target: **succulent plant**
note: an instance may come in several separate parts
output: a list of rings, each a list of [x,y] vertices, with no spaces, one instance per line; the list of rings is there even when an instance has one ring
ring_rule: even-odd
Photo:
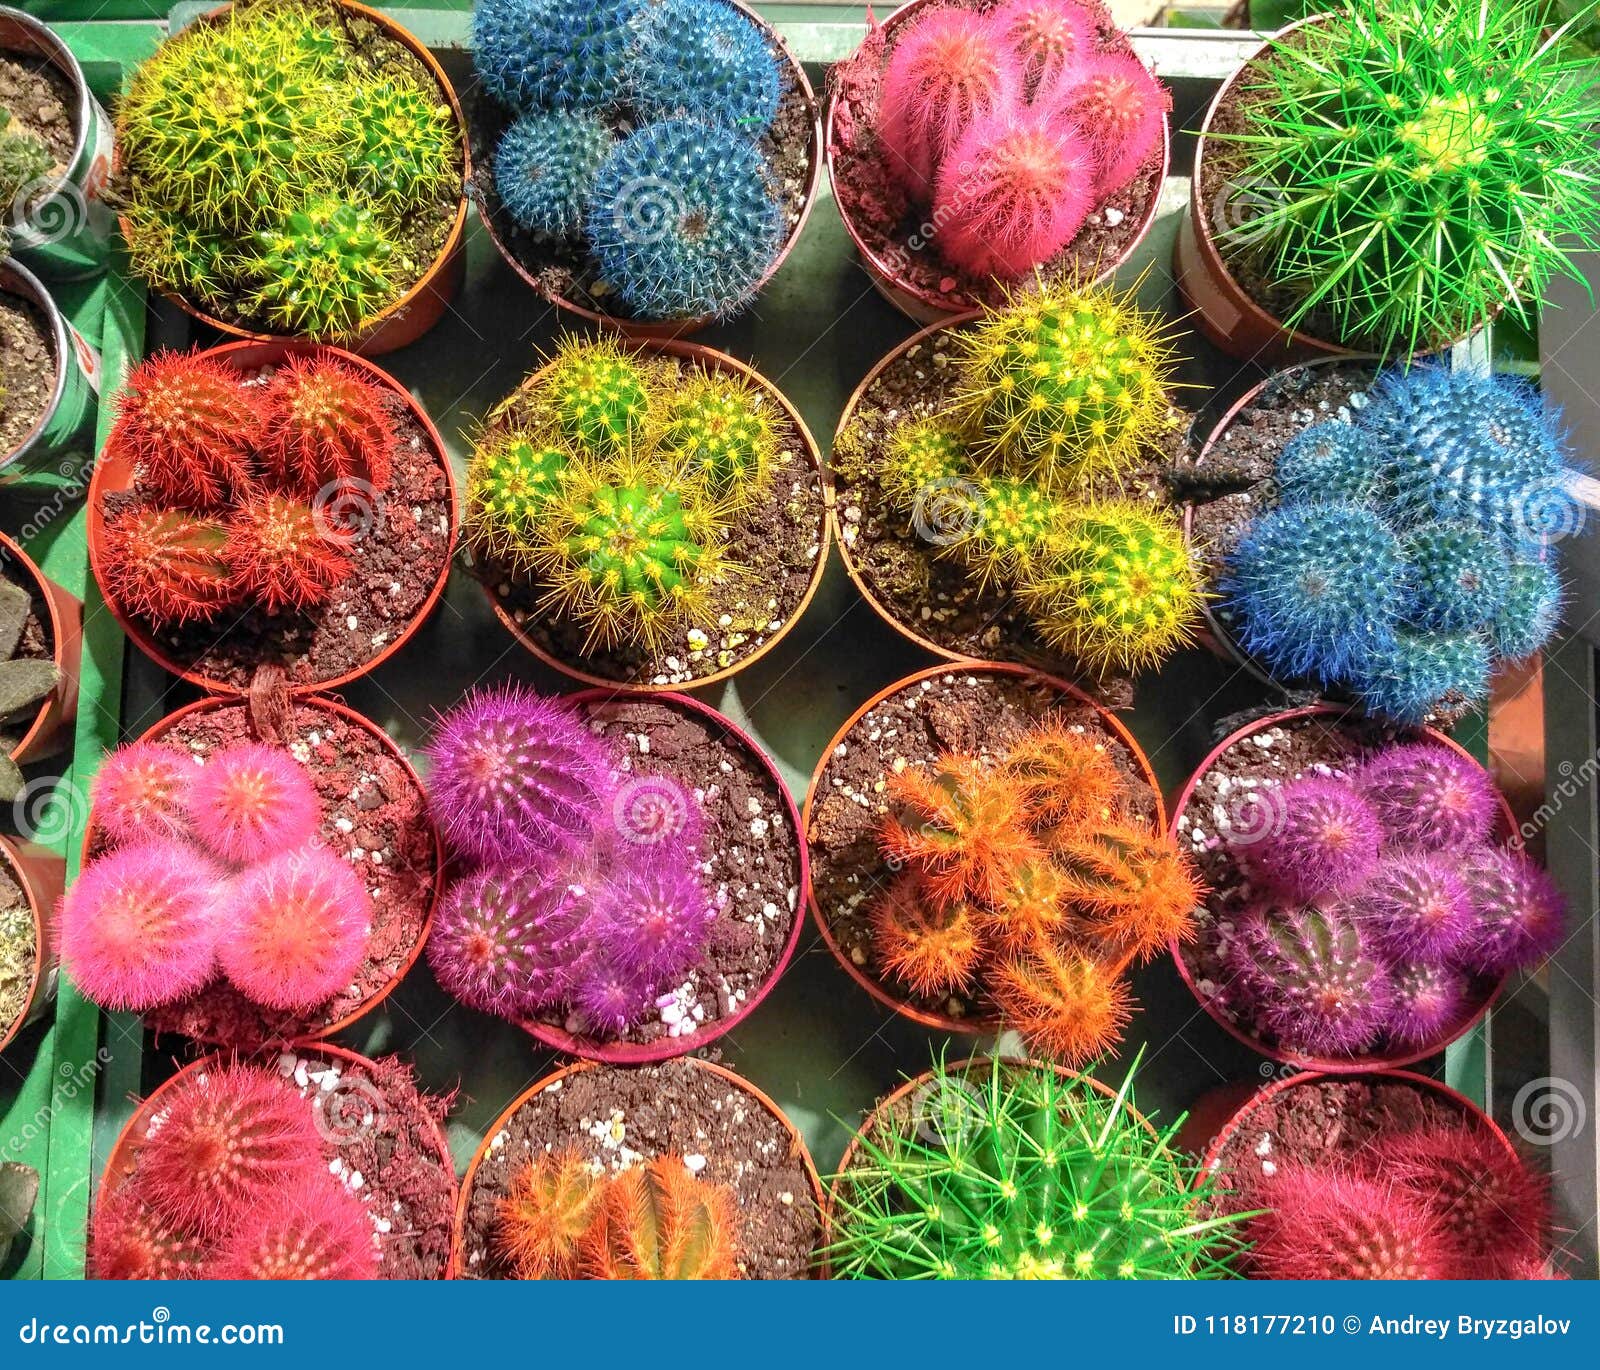
[[[302,500],[313,500],[326,488],[348,482],[364,482],[375,495],[387,489],[401,440],[391,411],[392,399],[382,387],[339,359],[323,355],[305,356],[289,354],[274,374],[269,394],[269,413],[259,444],[271,477],[282,490]]]
[[[62,673],[52,658],[31,658],[18,655],[32,607],[32,596],[15,582],[0,576],[0,729],[16,729],[16,736],[25,732],[61,683]],[[0,800],[14,800],[24,787],[24,777],[9,753],[16,741],[0,745]]]
[[[1565,932],[1566,900],[1548,874],[1520,853],[1485,847],[1467,854],[1461,870],[1476,923],[1457,954],[1463,964],[1484,974],[1495,975],[1538,963],[1558,947]]]
[[[1387,746],[1369,758],[1353,778],[1376,812],[1392,844],[1404,847],[1419,847],[1429,850],[1463,851],[1487,842],[1500,803],[1492,780],[1483,767],[1462,753],[1430,742]]]
[[[399,292],[395,269],[396,244],[389,231],[368,208],[332,197],[313,201],[289,213],[279,225],[256,234],[256,251],[243,258],[241,272],[257,283],[249,306],[276,329],[320,339],[336,340],[356,335],[366,322],[394,302]]]
[[[1415,599],[1409,620],[1421,628],[1446,632],[1462,632],[1486,627],[1497,617],[1509,592],[1510,563],[1498,543],[1471,523],[1436,523],[1409,531],[1403,543]]]
[[[1422,1202],[1377,1178],[1328,1172],[1320,1168],[1285,1163],[1262,1194],[1271,1210],[1250,1222],[1245,1233],[1255,1243],[1250,1258],[1252,1272],[1265,1279],[1419,1280],[1447,1277],[1449,1251],[1439,1222]]]
[[[1069,0],[1007,0],[992,11],[990,23],[1024,60],[1024,91],[1031,99],[1040,89],[1048,90],[1074,61],[1093,49],[1096,33],[1095,18],[1089,10]]]
[[[619,103],[625,92],[633,43],[632,22],[643,8],[643,0],[602,0],[576,7],[563,0],[476,0],[473,18],[474,67],[489,93],[506,106],[519,112],[535,109],[600,109]]]
[[[459,191],[460,168],[458,147],[460,136],[451,110],[436,86],[431,90],[409,76],[388,75],[375,81],[358,83],[352,94],[355,146],[348,152],[354,184],[379,205],[391,205],[402,214],[434,198],[454,198]]]
[[[1377,813],[1356,786],[1340,779],[1312,774],[1283,784],[1267,798],[1273,817],[1271,831],[1233,846],[1234,856],[1254,881],[1289,899],[1302,900],[1360,888],[1375,871],[1384,834]]]
[[[745,15],[723,0],[646,0],[633,22],[634,46],[628,81],[630,101],[647,119],[689,114],[715,119],[756,137],[767,129],[778,111],[781,83],[778,60],[763,32]]]
[[[625,456],[642,443],[646,422],[651,416],[653,388],[647,366],[611,339],[587,340],[568,338],[560,344],[541,387],[541,398],[561,436],[576,447],[580,453],[601,456]]]
[[[1465,977],[1452,967],[1428,963],[1404,963],[1395,967],[1391,974],[1393,997],[1386,1028],[1388,1040],[1399,1047],[1414,1050],[1434,1049],[1461,1025],[1466,1015],[1470,1000]]]
[[[1441,709],[1463,712],[1481,704],[1488,696],[1491,659],[1486,639],[1475,633],[1444,634],[1401,628],[1383,651],[1362,662],[1353,670],[1349,685],[1368,713],[1408,725],[1422,725]]]
[[[352,573],[352,562],[343,552],[344,541],[311,506],[290,497],[269,493],[240,507],[228,521],[225,554],[240,594],[257,602],[267,614],[305,611],[328,602],[339,585]]]
[[[594,188],[599,170],[616,141],[606,122],[590,110],[534,110],[521,115],[506,128],[495,150],[493,165],[496,190],[506,211],[522,228],[557,238],[576,238],[582,231],[585,206]]]
[[[1054,83],[1039,92],[1035,102],[1049,107],[1056,118],[1069,120],[1082,132],[1097,166],[1097,198],[1105,198],[1126,186],[1160,147],[1165,136],[1165,117],[1172,107],[1171,95],[1133,53],[1093,52],[1068,65]]]
[[[873,957],[880,970],[923,998],[968,991],[977,979],[985,953],[978,916],[970,904],[938,902],[925,891],[922,877],[914,871],[900,874],[874,902],[871,909]]]
[[[6,218],[15,226],[25,222],[31,196],[24,196],[24,190],[34,194],[43,188],[39,183],[52,169],[56,160],[42,140],[26,129],[13,126],[13,116],[10,110],[0,110],[0,205],[5,206]]]
[[[681,1156],[665,1155],[614,1175],[607,1185],[598,1219],[583,1242],[581,1266],[589,1278],[611,1280],[721,1280],[737,1278],[740,1247],[738,1199],[731,1188],[692,1174]]]
[[[508,1193],[496,1203],[495,1244],[517,1277],[524,1280],[569,1279],[578,1277],[582,1242],[600,1216],[609,1185],[575,1149],[559,1153],[541,1152],[514,1171]]]
[[[1143,824],[1125,820],[1100,823],[1060,840],[1054,849],[1055,864],[1062,878],[1058,897],[1077,908],[1099,937],[1119,951],[1147,960],[1164,950],[1171,941],[1188,937],[1192,916],[1204,894],[1204,886],[1172,841]]]
[[[363,1202],[337,1180],[327,1176],[318,1185],[279,1194],[243,1221],[218,1252],[207,1273],[212,1279],[255,1280],[308,1280],[323,1281],[373,1279],[378,1274],[379,1252],[374,1225]]]
[[[1460,875],[1459,860],[1452,854],[1405,850],[1387,852],[1352,903],[1353,913],[1376,947],[1400,961],[1417,960],[1438,965],[1452,956],[1470,934],[1475,920],[1467,886]]]
[[[197,770],[191,760],[161,743],[144,741],[123,745],[105,756],[91,786],[92,824],[113,843],[134,843],[149,837],[178,838],[186,832],[189,809],[189,792]]]
[[[700,960],[717,906],[688,862],[658,860],[655,855],[635,848],[596,889],[592,912],[584,933],[599,951],[602,963],[658,994],[671,987]],[[578,994],[582,996],[586,972],[582,966],[577,970]]]
[[[208,1252],[205,1242],[195,1233],[186,1231],[162,1216],[145,1203],[133,1185],[123,1185],[101,1197],[90,1229],[87,1260],[89,1277],[99,1280],[169,1280],[201,1278]]]
[[[1027,950],[1008,957],[995,968],[990,989],[1006,1024],[1018,1031],[1030,1049],[1068,1065],[1083,1065],[1114,1046],[1131,1015],[1132,999],[1126,984],[1116,971],[1069,944],[1036,942]]]
[[[1510,565],[1505,599],[1489,628],[1490,641],[1497,656],[1508,661],[1521,661],[1542,648],[1552,637],[1559,623],[1563,599],[1563,587],[1551,559],[1513,560]]]
[[[261,743],[237,743],[217,753],[193,773],[188,788],[187,817],[196,837],[214,856],[235,864],[261,862],[302,846],[315,838],[323,818],[322,806],[309,772],[285,748]]]
[[[1285,444],[1276,461],[1274,475],[1282,502],[1319,504],[1329,500],[1345,501],[1362,506],[1384,499],[1387,489],[1386,447],[1369,427],[1330,419],[1305,428]]]
[[[769,487],[780,443],[772,405],[758,390],[741,380],[703,370],[694,373],[676,390],[666,404],[659,441],[659,454],[674,467],[704,478],[716,498],[732,507],[744,507],[758,500]]]
[[[512,429],[486,434],[476,447],[468,470],[465,534],[476,549],[518,572],[529,572],[541,535],[542,518],[550,500],[556,495],[573,454],[561,443],[542,442],[525,431]]]
[[[208,621],[238,601],[238,589],[227,554],[228,530],[225,524],[186,511],[133,507],[108,517],[104,526],[103,559],[98,575],[106,597],[135,617],[162,626]]]

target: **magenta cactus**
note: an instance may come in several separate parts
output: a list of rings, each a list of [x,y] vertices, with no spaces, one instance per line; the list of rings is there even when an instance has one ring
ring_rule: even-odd
[[[1393,1000],[1387,1023],[1387,1036],[1394,1045],[1409,1049],[1422,1049],[1435,1046],[1462,1021],[1469,1001],[1467,984],[1461,973],[1445,965],[1419,962],[1397,965],[1391,973]]]
[[[1471,932],[1475,920],[1467,889],[1459,872],[1459,859],[1452,854],[1404,851],[1388,854],[1360,892],[1350,900],[1351,911],[1379,949],[1400,960],[1416,959],[1439,963],[1452,955]]]
[[[687,788],[671,776],[656,774],[629,778],[618,786],[612,802],[612,818],[615,831],[625,848],[650,848],[658,851],[691,851],[697,849],[703,830],[703,818],[699,802]]]
[[[612,1036],[622,1033],[643,1019],[655,1005],[662,986],[647,975],[630,969],[599,953],[587,957],[570,995],[572,1007],[590,1034],[598,1036]]]
[[[107,754],[93,783],[91,793],[93,822],[112,843],[136,842],[153,837],[177,838],[185,833],[188,793],[197,769],[192,760],[157,742],[135,742]]]
[[[1290,900],[1304,900],[1360,887],[1376,868],[1383,830],[1372,807],[1350,783],[1331,777],[1311,775],[1283,784],[1271,798],[1272,825],[1269,830],[1250,834],[1250,840],[1236,839],[1233,853],[1250,878]]]
[[[1024,89],[1028,96],[1059,81],[1073,64],[1093,51],[1096,26],[1093,14],[1070,0],[1007,0],[991,12],[990,21],[1023,60]]]
[[[1520,854],[1485,846],[1467,854],[1462,861],[1462,874],[1476,922],[1458,953],[1461,964],[1485,974],[1497,975],[1539,963],[1557,947],[1562,939],[1565,914],[1565,899],[1547,873]]]
[[[1395,1190],[1381,1179],[1311,1166],[1284,1164],[1260,1194],[1267,1211],[1249,1222],[1245,1235],[1254,1245],[1249,1259],[1258,1278],[1280,1280],[1408,1280],[1445,1278],[1449,1273],[1450,1248],[1437,1217],[1411,1194]]]
[[[1125,186],[1156,151],[1162,140],[1165,114],[1171,109],[1171,95],[1135,56],[1122,53],[1095,53],[1071,65],[1060,80],[1038,94],[1037,102],[1073,120],[1094,151],[1099,164],[1098,190],[1102,199]]]
[[[85,996],[104,1008],[139,1012],[176,1000],[200,988],[213,974],[218,933],[217,892],[219,873],[206,859],[181,840],[155,839],[118,848],[88,863],[62,901],[57,916],[62,961],[72,981]]]
[[[671,986],[700,959],[715,911],[713,902],[690,866],[658,861],[645,857],[624,865],[598,889],[590,928],[586,929],[605,961],[658,992]]]
[[[322,822],[322,807],[309,772],[283,748],[257,743],[239,743],[212,756],[196,774],[189,789],[189,820],[195,836],[211,853],[236,864],[255,862],[299,847],[314,838]]]
[[[1488,842],[1498,806],[1498,796],[1489,774],[1474,761],[1450,749],[1427,742],[1391,747],[1370,758],[1354,779],[1376,811],[1391,845],[1435,850],[1462,851]]]
[[[439,720],[430,748],[430,807],[451,848],[463,857],[486,864],[540,860],[586,848],[609,820],[613,791],[612,765],[603,743],[590,731],[576,709],[561,700],[544,698],[520,684],[477,691]]]
[[[144,1200],[136,1185],[124,1184],[102,1198],[98,1206],[90,1235],[88,1255],[88,1276],[98,1280],[172,1280],[200,1278],[207,1254],[207,1244],[196,1234],[186,1230],[155,1212]]]

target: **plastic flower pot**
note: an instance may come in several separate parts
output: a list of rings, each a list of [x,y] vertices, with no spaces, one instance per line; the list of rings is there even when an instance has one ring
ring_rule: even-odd
[[[488,177],[469,179],[481,223],[507,265],[520,280],[555,307],[589,323],[614,330],[629,338],[662,340],[687,337],[718,321],[712,314],[685,319],[647,320],[615,315],[594,309],[560,292],[542,280],[512,249],[509,226]],[[788,230],[780,249],[751,292],[752,299],[768,284],[789,257],[800,237],[815,202],[822,175],[821,137],[815,94],[806,73],[780,32],[742,0],[725,0],[759,27],[784,61],[788,77],[804,101],[809,114],[807,160],[804,182],[804,196],[797,219]],[[483,113],[490,116],[479,137],[488,139],[488,152],[511,118],[486,101]]]
[[[500,1149],[496,1141],[519,1112],[546,1091],[558,1090],[588,1071],[610,1069],[597,1063],[585,1061],[562,1066],[527,1088],[489,1125],[462,1178],[456,1217],[454,1248],[458,1257],[457,1276],[465,1278],[475,1277],[472,1268],[474,1262],[469,1225],[474,1188],[488,1159]],[[673,1064],[707,1074],[748,1096],[759,1109],[776,1120],[788,1137],[787,1159],[792,1159],[803,1169],[819,1219],[819,1237],[816,1254],[825,1246],[825,1200],[823,1186],[802,1134],[779,1106],[758,1087],[724,1066],[694,1057],[684,1057]]]
[[[0,293],[12,295],[32,305],[43,318],[54,364],[54,374],[45,408],[30,430],[21,437],[14,449],[0,457],[0,485],[37,475],[76,481],[90,459],[90,449],[63,452],[91,423],[98,398],[102,372],[99,355],[66,319],[42,283],[18,260],[0,260]]]
[[[221,1051],[189,1063],[150,1093],[138,1106],[113,1143],[97,1190],[95,1214],[100,1212],[109,1197],[134,1171],[140,1146],[153,1129],[173,1091],[196,1076],[233,1064],[238,1058]],[[356,1139],[375,1126],[382,1130],[390,1102],[366,1074],[354,1078],[344,1073],[332,1089],[319,1092],[323,1107],[317,1116],[319,1130],[334,1147]],[[329,1063],[371,1072],[376,1063],[371,1059],[332,1043],[299,1046],[295,1050],[264,1053],[259,1059],[263,1065],[274,1065],[290,1080],[300,1065]],[[416,1109],[417,1128],[429,1158],[437,1160],[440,1186],[448,1192],[448,1211],[454,1211],[456,1200],[454,1162],[444,1130],[436,1117],[425,1109]],[[454,1278],[458,1258],[453,1225],[448,1253],[434,1278]],[[416,1201],[415,1193],[385,1195],[381,1176],[367,1175],[365,1188],[392,1201]]]
[[[449,525],[445,553],[431,589],[406,622],[369,659],[352,668],[326,678],[288,679],[288,689],[297,694],[334,690],[368,674],[390,658],[407,643],[437,606],[448,579],[459,510],[454,472],[443,441],[424,409],[399,382],[371,361],[335,347],[301,340],[227,343],[204,353],[244,373],[279,364],[289,355],[326,355],[345,363],[369,381],[392,392],[404,406],[409,419],[419,428],[444,476]],[[109,596],[106,604],[125,634],[158,666],[211,694],[240,695],[249,692],[250,682],[225,678],[208,670],[204,651],[191,661],[180,660],[169,645],[162,642],[150,623],[131,614]],[[106,585],[105,499],[135,488],[137,473],[132,463],[107,451],[97,461],[88,492],[86,531],[90,562],[98,584]],[[327,486],[314,503],[315,510],[341,526],[353,526],[358,540],[381,515],[383,495],[364,496]]]
[[[27,1026],[41,1018],[54,998],[57,978],[57,967],[51,914],[65,887],[66,868],[64,859],[49,849],[34,843],[0,837],[0,859],[21,891],[32,914],[35,953],[33,971],[21,1011],[10,1024],[0,1023],[0,1053],[9,1047]]]
[[[369,319],[355,336],[340,339],[341,344],[360,356],[378,356],[407,346],[426,334],[439,320],[459,292],[465,279],[467,199],[464,194],[457,204],[445,242],[423,276],[399,298]],[[462,185],[471,178],[465,119],[453,85],[429,50],[407,29],[378,10],[352,0],[335,0],[338,7],[374,24],[413,55],[437,83],[461,133]],[[164,296],[190,316],[223,334],[263,345],[296,341],[291,336],[257,331],[212,316],[181,294],[164,292]],[[231,12],[232,4],[223,4],[194,20],[198,24],[218,24]],[[129,232],[126,217],[118,220],[124,236]]]
[[[432,872],[415,937],[386,964],[381,985],[321,1023],[303,1015],[259,1009],[262,1034],[245,1045],[282,1042],[292,1045],[316,1042],[344,1031],[381,1005],[410,971],[422,953],[445,882],[444,845],[427,809],[425,789],[407,757],[380,727],[338,701],[323,697],[294,697],[285,726],[289,736],[315,728],[313,719],[297,720],[295,710],[313,711],[339,720],[376,743],[379,753],[394,767],[417,797],[415,824],[424,830],[427,855],[423,866]],[[171,713],[135,739],[139,742],[161,742],[188,723],[202,723],[220,711],[250,709],[249,703],[225,696],[197,700]],[[219,976],[185,999],[150,1011],[145,1020],[157,1031],[166,1031],[170,1018],[226,985]],[[84,833],[80,868],[100,853],[104,844],[91,809]],[[206,1032],[183,1031],[182,1035],[211,1046],[232,1047],[241,1044],[214,1031]],[[247,726],[245,739],[254,735]]]
[[[49,578],[16,542],[0,533],[0,566],[17,578],[24,588],[34,588],[42,599],[54,662],[61,678],[11,752],[11,759],[19,765],[49,757],[67,749],[71,743],[71,725],[77,714],[79,668],[82,660],[83,603]]]
[[[752,651],[723,668],[681,680],[642,680],[609,678],[587,668],[587,663],[564,658],[538,639],[508,607],[495,587],[497,577],[479,578],[495,615],[518,642],[544,664],[580,683],[601,688],[656,692],[706,687],[726,681],[770,652],[804,615],[820,586],[828,557],[830,486],[816,441],[797,408],[779,388],[752,367],[727,354],[703,345],[679,340],[634,339],[628,345],[638,355],[671,357],[743,379],[758,389],[778,405],[799,436],[805,460],[817,474],[820,504],[817,513],[817,552],[810,577],[802,596],[780,626]],[[549,363],[522,381],[519,391],[536,386],[552,367]]]
[[[904,255],[904,243],[899,255],[871,242],[841,205],[840,214],[845,228],[875,289],[893,306],[920,325],[935,323],[971,311],[971,299],[952,304],[951,297],[932,291],[910,279],[895,257]],[[1164,118],[1159,175],[1144,207],[1135,233],[1112,259],[1098,264],[1094,281],[1106,281],[1134,253],[1153,225],[1160,198],[1160,189],[1170,169],[1171,116]],[[830,183],[837,184],[842,152],[839,127],[843,92],[836,84],[829,94],[824,113],[825,149]],[[916,19],[926,9],[943,6],[948,0],[910,0],[885,18],[880,28],[887,35]],[[961,274],[951,267],[948,278],[959,280]]]
[[[635,1065],[680,1057],[708,1046],[737,1026],[760,1006],[785,972],[798,946],[804,919],[798,907],[794,908],[791,928],[779,954],[766,975],[734,1011],[679,1037],[664,1035],[650,1042],[608,1041],[577,1035],[554,1023],[528,1020],[521,1026],[543,1046],[598,1062],[616,1065]],[[756,741],[724,715],[697,699],[682,694],[649,694],[591,688],[569,697],[572,704],[593,714],[609,706],[644,701],[689,714],[718,730],[725,746],[744,753],[770,782],[781,803],[780,815],[795,839],[797,850],[797,891],[809,888],[808,852],[801,836],[800,815],[775,766]],[[707,829],[705,845],[717,839],[715,829]]]
[[[831,760],[857,724],[874,709],[899,694],[945,676],[1008,677],[1030,681],[1066,700],[1092,709],[1107,732],[1127,748],[1137,770],[1149,788],[1154,805],[1154,824],[1160,829],[1166,822],[1159,785],[1147,755],[1123,722],[1075,685],[1013,664],[975,663],[961,667],[937,666],[899,680],[879,692],[857,709],[831,739],[812,774],[801,816],[801,830],[808,848],[814,815],[825,793],[824,786]],[[821,906],[812,878],[807,878],[806,895],[808,907],[824,942],[845,972],[878,1003],[923,1026],[943,1032],[971,1036],[997,1033],[1004,1025],[993,1015],[958,1016],[921,1007],[890,983],[880,979],[852,959]],[[1111,965],[1116,972],[1128,965],[1132,957],[1124,957]],[[813,863],[807,870],[814,877]]]
[[[1344,1075],[1409,1066],[1433,1056],[1468,1032],[1481,1021],[1503,989],[1508,976],[1491,981],[1479,976],[1471,982],[1477,990],[1456,1021],[1438,1035],[1438,1039],[1417,1047],[1364,1052],[1345,1059],[1321,1057],[1266,1042],[1243,1024],[1232,1021],[1213,998],[1203,994],[1182,947],[1175,941],[1169,944],[1178,972],[1202,1009],[1232,1038],[1270,1060],[1305,1071]],[[1360,715],[1333,705],[1314,704],[1274,713],[1250,723],[1230,734],[1213,748],[1181,789],[1171,811],[1170,835],[1188,851],[1187,840],[1178,827],[1196,790],[1209,770],[1236,744],[1282,725],[1308,719],[1361,722]],[[1521,849],[1514,814],[1501,796],[1495,836],[1501,844]],[[1431,728],[1405,734],[1451,751],[1477,765],[1476,759],[1448,736]]]

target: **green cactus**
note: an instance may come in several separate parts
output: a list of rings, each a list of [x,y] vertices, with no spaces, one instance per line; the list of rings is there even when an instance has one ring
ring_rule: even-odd
[[[542,387],[542,400],[556,429],[583,453],[600,456],[629,453],[642,443],[646,422],[651,410],[652,388],[648,369],[611,340],[567,340],[560,347]]]
[[[410,78],[386,78],[360,87],[354,96],[353,145],[348,154],[356,184],[380,203],[392,203],[402,210],[454,190],[451,183],[458,177],[457,134],[452,113],[437,89],[429,91]]]
[[[760,392],[738,379],[701,370],[692,376],[670,399],[658,447],[662,456],[705,479],[713,493],[737,506],[748,506],[768,488],[779,441],[771,405]]]
[[[44,143],[25,129],[11,127],[12,117],[9,111],[0,106],[0,208],[7,211],[5,218],[18,219],[17,209],[26,208],[15,204],[21,191],[44,176],[51,170],[54,160]]]
[[[879,481],[886,494],[910,514],[919,496],[929,487],[960,476],[968,467],[968,446],[960,427],[945,418],[936,416],[915,421],[897,429],[891,438]]]
[[[257,234],[258,252],[241,263],[243,272],[258,281],[251,308],[275,328],[323,339],[348,337],[395,299],[394,243],[370,211],[345,201],[326,199],[289,214],[278,229]]]
[[[526,571],[540,538],[542,520],[550,500],[558,493],[572,454],[564,447],[540,441],[525,431],[492,432],[478,445],[468,470],[465,527],[470,542],[488,556],[508,565],[513,571]]]
[[[1030,482],[1003,477],[977,480],[972,534],[955,545],[955,549],[975,566],[985,584],[994,579],[1008,579],[1035,562],[1045,549],[1060,516],[1057,505]]]
[[[131,259],[139,263],[139,270],[156,289],[187,294],[201,305],[216,306],[229,297],[233,275],[229,254],[221,237],[132,205],[126,211],[125,241]]]

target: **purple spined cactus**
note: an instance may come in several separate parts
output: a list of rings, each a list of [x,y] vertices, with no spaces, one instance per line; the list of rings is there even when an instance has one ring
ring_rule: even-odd
[[[1425,962],[1398,964],[1391,973],[1392,1001],[1387,1022],[1387,1038],[1395,1047],[1422,1049],[1438,1045],[1460,1023],[1469,1003],[1468,987],[1464,975],[1449,966]]]
[[[1372,1047],[1385,1027],[1393,998],[1386,966],[1370,954],[1357,923],[1339,910],[1317,904],[1256,904],[1240,916],[1227,957],[1227,1004],[1253,1027],[1283,1048],[1317,1056],[1344,1058]]]
[[[703,830],[703,820],[700,806],[693,792],[670,775],[655,775],[625,777],[614,791],[610,812],[613,833],[625,855],[652,852],[663,857],[674,856],[697,849]]]
[[[524,686],[479,690],[440,718],[428,750],[430,806],[450,847],[457,855],[485,864],[551,859],[587,847],[610,818],[613,786],[612,761],[603,742],[588,729],[578,711],[564,701],[544,698]]]
[[[1416,743],[1390,748],[1369,759],[1356,776],[1356,782],[1375,810],[1391,845],[1438,851],[1461,851],[1488,841],[1498,805],[1498,795],[1488,773],[1472,759],[1433,743]]]
[[[644,1019],[655,1006],[661,988],[647,976],[631,970],[597,952],[585,957],[570,996],[570,1006],[581,1030],[591,1036],[605,1038],[619,1036]]]
[[[649,984],[668,989],[700,960],[715,912],[714,902],[691,867],[685,862],[661,861],[643,853],[614,872],[595,893],[594,910],[588,932],[604,959]]]
[[[1349,899],[1348,907],[1376,948],[1398,960],[1442,961],[1453,955],[1466,939],[1475,922],[1467,888],[1459,872],[1460,858],[1452,853],[1406,851],[1387,854],[1361,891]]]
[[[1522,855],[1488,846],[1466,853],[1461,868],[1475,921],[1457,957],[1462,965],[1484,974],[1497,975],[1539,963],[1561,943],[1566,901],[1546,872]]]
[[[1271,797],[1272,821],[1250,831],[1249,840],[1237,839],[1232,850],[1251,880],[1290,900],[1305,900],[1360,887],[1374,871],[1383,832],[1374,810],[1350,783],[1331,777],[1311,775],[1283,784]]]

